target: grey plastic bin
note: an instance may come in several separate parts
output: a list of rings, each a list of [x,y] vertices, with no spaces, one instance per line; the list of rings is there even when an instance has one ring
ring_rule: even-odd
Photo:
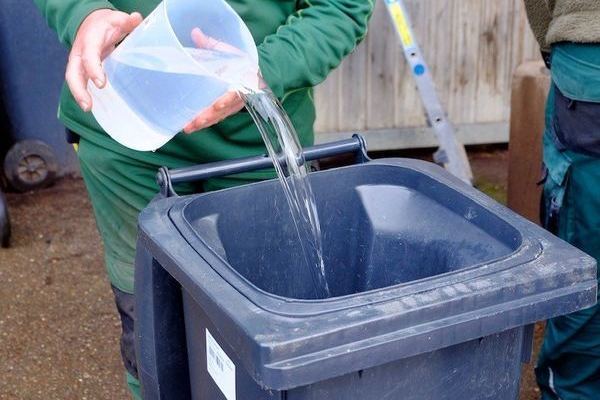
[[[16,142],[26,140],[38,140],[48,145],[52,150],[52,155],[58,164],[61,173],[73,172],[77,170],[77,159],[71,146],[65,142],[65,128],[56,117],[60,92],[64,79],[67,56],[67,49],[59,43],[56,32],[52,31],[47,25],[33,1],[5,0],[0,8],[0,95],[3,100],[10,123],[12,140]]]
[[[309,271],[303,261],[279,182],[269,181],[216,192],[157,200],[141,213],[136,267],[137,347],[144,399],[257,400],[331,400],[517,399],[521,365],[531,357],[532,323],[590,306],[596,302],[596,261],[524,219],[430,163],[403,159],[369,160],[359,157],[365,163],[311,174],[322,225],[327,277],[333,296],[327,299],[316,298]],[[223,163],[161,174],[163,185],[256,168],[259,159]],[[346,149],[365,155],[359,137],[354,139],[306,150],[312,158]]]

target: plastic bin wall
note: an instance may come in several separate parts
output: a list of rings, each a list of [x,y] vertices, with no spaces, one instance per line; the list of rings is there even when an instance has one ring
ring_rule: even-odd
[[[71,146],[65,140],[65,127],[57,120],[57,113],[60,90],[63,83],[67,56],[67,49],[59,43],[56,32],[52,31],[47,25],[33,1],[5,0],[0,9],[0,85],[0,92],[5,106],[14,140],[40,139],[52,147],[64,174],[78,170],[76,156]]]
[[[477,399],[517,399],[521,364],[531,355],[532,323],[594,305],[597,288],[595,260],[488,198],[432,164],[413,160],[390,159],[310,174],[324,235],[325,266],[333,297],[321,300],[311,288],[312,280],[298,253],[299,248],[278,181],[271,181],[205,194],[157,200],[141,213],[136,269],[136,330],[140,371],[145,399],[245,400],[282,399],[288,400]]]

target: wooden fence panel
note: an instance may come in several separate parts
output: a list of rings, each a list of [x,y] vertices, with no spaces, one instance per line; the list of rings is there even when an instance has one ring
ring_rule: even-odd
[[[513,70],[524,61],[539,58],[538,47],[528,27],[522,0],[499,1],[495,0],[406,0],[417,37],[432,71],[439,93],[452,121],[457,125],[460,138],[467,143],[499,142],[507,140],[511,82]],[[383,2],[379,0],[372,18],[368,36],[329,78],[317,88],[315,95],[317,108],[317,141],[331,140],[354,131],[364,132],[368,140],[376,138],[378,149],[428,146],[434,144],[431,133],[426,126],[426,119],[410,73],[405,63],[400,44]]]

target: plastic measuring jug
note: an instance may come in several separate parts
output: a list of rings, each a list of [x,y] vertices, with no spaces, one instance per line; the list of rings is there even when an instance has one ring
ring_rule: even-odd
[[[141,151],[153,151],[165,144],[200,112],[229,90],[258,89],[258,56],[254,41],[246,25],[230,6],[223,0],[164,0],[103,62],[108,84],[100,90],[90,81],[88,86],[93,98],[92,112],[98,122],[109,135],[124,146]]]

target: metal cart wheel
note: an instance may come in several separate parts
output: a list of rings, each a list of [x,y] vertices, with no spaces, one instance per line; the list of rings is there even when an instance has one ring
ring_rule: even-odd
[[[21,192],[32,190],[48,186],[54,182],[56,178],[58,170],[58,164],[55,156],[51,148],[43,142],[36,140],[25,140],[17,143],[10,149],[6,155],[4,162],[4,169],[7,180],[14,189]]]
[[[9,246],[10,242],[11,229],[9,216],[8,213],[8,209],[5,197],[2,191],[0,191],[0,246],[5,248]]]

